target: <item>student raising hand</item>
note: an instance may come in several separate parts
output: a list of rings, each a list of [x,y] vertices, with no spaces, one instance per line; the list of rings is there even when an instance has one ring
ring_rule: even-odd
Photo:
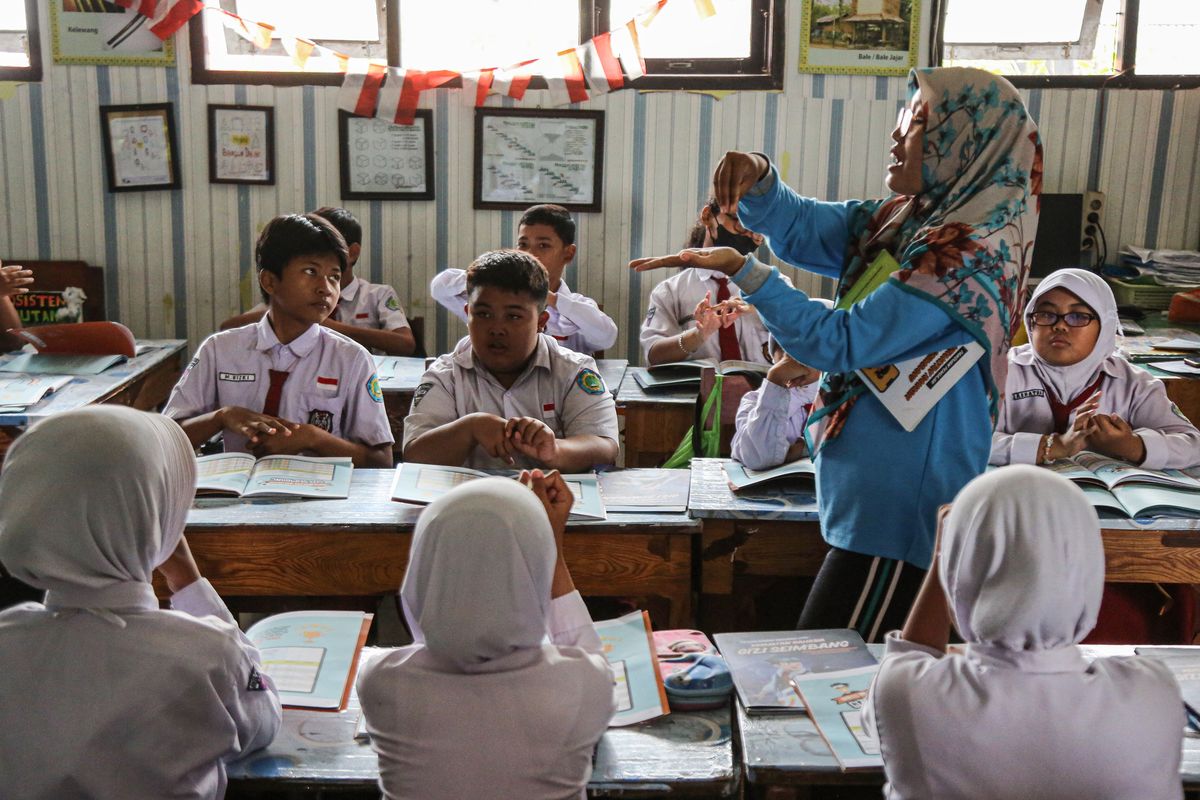
[[[29,291],[28,286],[34,282],[32,271],[20,265],[3,265],[0,261],[0,297],[10,297],[15,295],[24,294]]]

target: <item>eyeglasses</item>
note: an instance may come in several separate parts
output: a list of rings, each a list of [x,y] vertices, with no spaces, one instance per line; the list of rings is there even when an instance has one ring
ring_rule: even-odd
[[[1062,320],[1070,327],[1077,328],[1087,327],[1092,321],[1097,320],[1098,316],[1085,312],[1074,311],[1063,314],[1047,311],[1037,311],[1030,314],[1028,318],[1033,324],[1039,326],[1052,327]]]
[[[913,124],[924,124],[925,120],[923,117],[915,117],[914,112],[911,106],[905,106],[898,113],[896,124],[900,139],[906,137]]]

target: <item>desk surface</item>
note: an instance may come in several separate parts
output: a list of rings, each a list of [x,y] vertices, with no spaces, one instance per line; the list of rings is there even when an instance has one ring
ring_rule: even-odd
[[[138,340],[138,345],[153,348],[139,356],[114,366],[97,375],[77,376],[67,385],[22,412],[0,414],[0,426],[22,427],[54,414],[72,410],[103,401],[165,361],[184,350],[187,344],[186,340]],[[0,355],[0,363],[10,360],[18,354]]]
[[[657,390],[652,392],[645,392],[634,378],[635,372],[645,369],[642,367],[628,367],[625,371],[617,395],[617,401],[619,405],[633,404],[652,405],[657,404],[664,405],[693,406],[696,400],[697,392],[696,388],[672,389]]]

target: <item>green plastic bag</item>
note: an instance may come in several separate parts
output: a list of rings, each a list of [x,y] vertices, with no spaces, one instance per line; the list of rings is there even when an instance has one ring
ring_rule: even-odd
[[[676,450],[663,464],[663,468],[685,469],[690,467],[690,463],[693,458],[705,457],[710,458],[718,457],[720,453],[720,424],[723,375],[717,373],[715,377],[713,388],[703,403],[697,398],[693,425],[684,436]],[[698,429],[700,434],[696,435]]]

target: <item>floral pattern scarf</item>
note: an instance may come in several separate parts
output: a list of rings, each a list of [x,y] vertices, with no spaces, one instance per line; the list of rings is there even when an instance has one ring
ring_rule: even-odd
[[[888,281],[938,306],[985,347],[987,389],[991,414],[994,422],[1007,372],[1007,351],[1020,319],[1020,310],[1036,232],[1042,184],[1042,150],[1038,130],[1014,87],[1003,78],[971,67],[912,70],[909,81],[910,98],[919,88],[926,118],[922,173],[924,191],[916,196],[897,196],[861,203],[850,220],[850,243],[837,294],[839,300],[882,250],[889,250],[901,267]],[[858,396],[867,390],[857,373],[824,374],[809,422],[808,435],[812,453],[839,434]]]

